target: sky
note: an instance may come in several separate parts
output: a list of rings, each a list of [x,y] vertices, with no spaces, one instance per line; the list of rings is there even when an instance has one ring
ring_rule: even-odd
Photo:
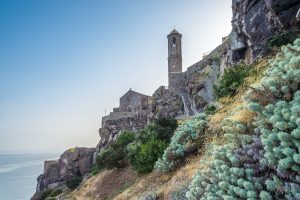
[[[204,1],[200,0],[97,0],[0,0],[0,153],[62,152],[69,148],[77,146],[95,147],[99,140],[98,130],[101,125],[101,117],[119,105],[119,98],[131,88],[135,91],[150,95],[161,85],[167,85],[167,36],[174,27],[183,35],[182,40],[183,70],[202,59],[203,53],[212,50],[221,43],[221,38],[229,34],[231,29],[231,1],[217,0]]]

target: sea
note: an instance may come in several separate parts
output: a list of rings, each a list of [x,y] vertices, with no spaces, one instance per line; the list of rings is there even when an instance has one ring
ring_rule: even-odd
[[[52,160],[58,158],[58,154],[0,154],[0,200],[29,200],[31,196],[35,193],[37,182],[37,177],[43,173],[43,166],[44,160]]]

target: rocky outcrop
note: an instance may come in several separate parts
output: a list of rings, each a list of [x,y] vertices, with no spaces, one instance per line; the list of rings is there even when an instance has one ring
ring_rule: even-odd
[[[59,175],[59,161],[57,160],[54,160],[50,161],[45,161],[44,164],[44,170],[43,174],[40,175],[37,180],[38,184],[37,185],[37,192],[43,191],[44,190],[48,188],[53,188],[57,186],[61,181],[61,179]]]
[[[185,89],[191,100],[192,104],[194,110],[201,112],[205,106],[209,104],[215,100],[213,87],[215,83],[216,84],[218,76],[224,71],[224,68],[228,67],[229,63],[227,55],[228,53],[228,42],[226,39],[223,43],[216,48],[204,58],[187,69],[186,74],[186,79],[184,85]]]
[[[37,193],[44,191],[46,189],[51,189],[56,187],[62,184],[66,181],[76,176],[82,176],[88,173],[92,167],[93,161],[93,155],[95,151],[95,148],[79,148],[75,147],[77,148],[70,149],[66,151],[62,154],[58,160],[44,161],[44,170],[43,174],[38,177],[37,182],[38,180],[37,189]]]
[[[82,176],[89,172],[92,166],[93,157],[94,151],[95,153],[95,148],[76,148],[65,151],[60,157],[59,162],[59,177],[64,180],[67,180],[75,176]]]
[[[104,148],[113,141],[115,140],[120,133],[125,130],[134,131],[136,131],[140,129],[145,127],[150,122],[150,118],[151,116],[149,110],[142,110],[144,111],[134,112],[122,112],[112,113],[109,115],[102,118],[102,126],[99,130],[100,140],[97,146],[97,152]]]
[[[233,63],[237,62],[242,59],[251,62],[258,57],[265,55],[268,51],[266,44],[266,39],[276,34],[276,33],[291,29],[292,27],[296,27],[300,25],[296,18],[297,11],[299,10],[300,4],[299,0],[284,0],[286,1],[278,0],[232,0],[232,7],[233,14],[232,21],[232,31],[229,37],[230,43],[230,58]]]
[[[155,118],[174,118],[184,114],[184,107],[182,99],[182,97],[171,89],[169,89],[165,88],[167,87],[161,86],[154,92],[153,96],[152,105],[152,112]]]

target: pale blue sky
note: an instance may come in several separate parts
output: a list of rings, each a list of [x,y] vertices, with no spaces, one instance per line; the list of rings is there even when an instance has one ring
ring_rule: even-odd
[[[177,30],[183,34],[183,63],[184,69],[201,59],[203,53],[211,50],[221,43],[221,38],[229,33],[231,29],[231,1],[217,0],[206,1],[196,0],[98,0],[42,0],[0,0],[0,152],[12,152],[61,151],[74,146],[95,146],[99,140],[98,130],[105,108],[109,112],[114,107],[118,106],[119,98],[130,88],[136,91],[150,95],[161,85],[167,85],[167,35],[175,25]]]

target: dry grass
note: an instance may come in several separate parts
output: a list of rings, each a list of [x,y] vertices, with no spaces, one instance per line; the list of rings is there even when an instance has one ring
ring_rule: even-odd
[[[255,112],[252,111],[247,108],[243,108],[237,112],[232,116],[229,118],[233,120],[233,121],[237,121],[243,124],[247,124],[251,123],[256,115]]]
[[[163,200],[170,199],[171,192],[176,190],[176,189],[188,184],[191,180],[196,171],[200,165],[199,160],[201,159],[201,155],[197,155],[189,158],[185,165],[176,171],[172,173],[163,173],[153,172],[147,175],[145,175],[139,178],[135,182],[132,186],[124,191],[114,198],[114,200],[132,200],[149,193],[155,193]]]
[[[111,199],[117,194],[128,187],[133,184],[136,178],[140,176],[130,167],[129,168],[110,170],[105,170],[101,172],[97,175],[90,178],[85,182],[77,189],[70,194],[71,198],[68,199],[75,200],[106,200]]]

